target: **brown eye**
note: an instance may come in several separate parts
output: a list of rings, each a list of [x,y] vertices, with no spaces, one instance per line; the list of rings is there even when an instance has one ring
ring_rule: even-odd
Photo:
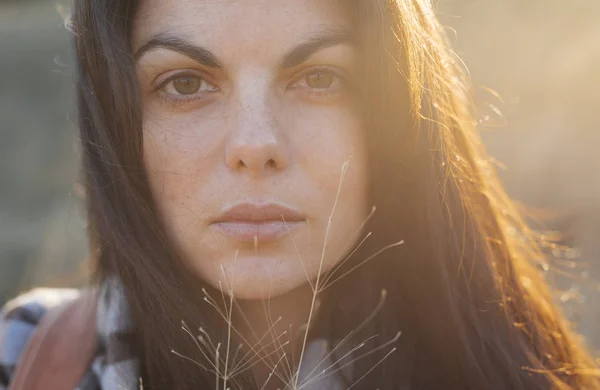
[[[308,87],[315,89],[326,89],[331,87],[334,81],[335,77],[333,73],[331,72],[320,70],[319,70],[309,73],[305,76]]]
[[[202,79],[198,77],[192,76],[182,76],[173,80],[173,87],[175,91],[179,94],[184,95],[190,95],[198,92],[202,84]]]

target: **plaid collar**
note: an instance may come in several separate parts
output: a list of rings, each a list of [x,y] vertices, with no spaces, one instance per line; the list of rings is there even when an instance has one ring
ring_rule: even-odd
[[[130,320],[129,311],[122,285],[117,279],[111,279],[104,283],[99,291],[97,314],[97,326],[99,347],[97,355],[93,361],[89,375],[90,382],[94,382],[92,386],[85,387],[85,378],[79,390],[135,390],[140,389],[139,380],[139,360],[134,356],[130,355],[130,350],[126,347],[127,341],[131,339],[132,325]]]

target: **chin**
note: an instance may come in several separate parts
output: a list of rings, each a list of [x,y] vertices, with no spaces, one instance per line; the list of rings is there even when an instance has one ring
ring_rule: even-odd
[[[267,288],[256,287],[258,286],[239,283],[235,286],[233,294],[235,299],[243,301],[266,301],[273,300],[286,295],[288,293],[303,285],[304,284],[292,285],[278,284],[272,286],[270,290]],[[224,291],[225,295],[229,296],[229,291]]]
[[[204,281],[228,295],[232,294],[238,300],[265,300],[274,299],[284,295],[308,283],[306,273],[297,255],[289,256],[263,256],[254,254],[246,256],[239,255],[235,261],[223,261],[215,262],[216,268],[207,274],[202,271]],[[307,264],[307,273],[311,275],[310,268]]]

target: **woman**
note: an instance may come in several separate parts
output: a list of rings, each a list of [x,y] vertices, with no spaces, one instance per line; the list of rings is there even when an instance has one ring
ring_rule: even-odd
[[[599,389],[592,361],[553,304],[532,262],[541,260],[536,244],[495,178],[476,134],[461,72],[427,0],[376,1],[372,0],[108,1],[77,0],[72,19],[77,57],[79,121],[90,229],[99,295],[97,308],[99,347],[80,389],[279,389],[552,389]],[[33,307],[43,314],[39,291],[5,309],[5,334],[10,335],[10,319]],[[4,376],[6,386],[23,348],[24,338]]]

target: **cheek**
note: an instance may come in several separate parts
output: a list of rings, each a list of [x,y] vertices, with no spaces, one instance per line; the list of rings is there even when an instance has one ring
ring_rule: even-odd
[[[204,162],[210,159],[211,152],[214,153],[215,144],[217,140],[214,136],[216,132],[207,130],[218,126],[215,119],[205,118],[199,118],[193,115],[149,115],[144,118],[144,158],[148,172],[162,174],[170,172],[185,173],[196,172],[204,166]]]
[[[219,142],[210,132],[201,129],[212,128],[217,125],[213,123],[200,124],[192,118],[166,116],[161,118],[150,117],[145,120],[144,131],[144,158],[151,188],[159,209],[163,215],[168,229],[175,230],[202,214],[202,208],[192,206],[198,203],[197,194],[202,191],[203,184],[209,182],[211,174],[214,170]]]
[[[312,232],[311,245],[317,248],[322,246],[330,215],[333,215],[328,245],[331,251],[330,266],[341,259],[344,252],[356,242],[360,229],[370,210],[368,195],[368,159],[365,139],[366,133],[361,120],[348,108],[336,110],[324,110],[306,115],[296,119],[295,144],[297,149],[298,165],[310,183],[320,194],[317,204],[312,205],[313,210],[319,210],[316,216],[318,229]]]
[[[368,163],[364,129],[360,119],[348,108],[344,109],[340,108],[304,115],[296,120],[298,129],[295,143],[297,149],[299,164],[305,171],[313,184],[331,197],[337,194],[340,181],[344,180],[343,185],[340,189],[340,201],[349,206],[354,203],[357,209],[362,210],[367,191],[368,175]]]

